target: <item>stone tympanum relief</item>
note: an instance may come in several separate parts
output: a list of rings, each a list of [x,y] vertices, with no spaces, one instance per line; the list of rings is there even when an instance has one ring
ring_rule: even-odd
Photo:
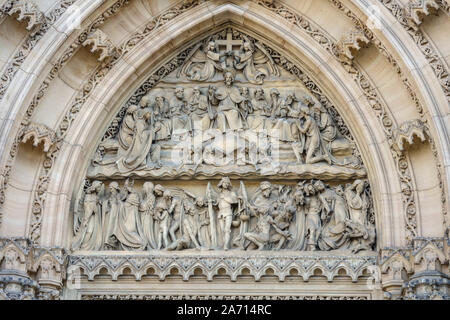
[[[293,71],[293,65],[282,56],[258,40],[231,28],[227,28],[193,45],[185,52],[182,62],[161,79],[153,74],[154,85],[149,88],[142,87],[127,101],[113,121],[99,144],[74,207],[74,238],[72,246],[74,250],[277,250],[306,251],[350,250],[354,253],[364,250],[372,250],[375,243],[375,230],[373,206],[366,172],[352,138],[342,119],[319,89],[304,84]]]

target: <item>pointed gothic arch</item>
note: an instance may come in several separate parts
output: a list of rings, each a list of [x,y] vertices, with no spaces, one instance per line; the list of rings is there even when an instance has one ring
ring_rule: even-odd
[[[194,2],[175,5],[160,13],[155,20],[149,22],[146,30],[128,34],[129,38],[120,45],[102,41],[107,34],[84,32],[84,36],[93,37],[91,51],[99,50],[108,57],[90,70],[79,83],[79,87],[58,111],[58,118],[51,126],[27,127],[27,133],[37,137],[41,134],[52,137],[56,134],[59,138],[55,149],[44,155],[29,173],[34,174],[23,187],[30,188],[20,214],[21,219],[26,221],[23,234],[43,246],[62,246],[68,248],[72,239],[70,233],[74,202],[90,161],[100,139],[118,111],[150,76],[167,64],[182,51],[221,28],[231,26],[266,44],[282,55],[309,80],[310,85],[316,85],[340,115],[351,132],[365,165],[372,192],[377,226],[377,248],[409,245],[414,237],[430,230],[423,222],[428,210],[418,194],[422,181],[416,182],[417,168],[423,168],[403,152],[396,151],[395,132],[400,124],[392,106],[378,90],[376,83],[361,65],[350,63],[351,71],[335,56],[336,41],[328,32],[320,28],[304,15],[292,16],[293,9],[287,6],[277,7],[280,3],[220,1]],[[436,89],[436,81],[432,74],[406,73],[407,78],[414,79],[414,85],[427,84],[427,89],[417,91],[425,109],[437,117],[425,117],[432,124],[429,128],[416,123],[404,125],[398,136],[408,135],[408,130],[423,130],[424,136],[435,137],[437,142],[433,150],[434,157],[441,158],[444,168],[438,167],[440,190],[445,198],[446,174],[445,140],[448,135],[439,117],[440,109],[445,108],[443,93]],[[16,124],[1,127],[10,132],[19,127],[21,110],[39,109],[44,92],[36,94],[35,85],[42,81],[42,76],[34,79],[16,77],[10,90],[17,93],[19,83],[28,83],[29,89],[12,104]],[[7,236],[15,236],[23,231],[12,231],[17,218],[14,211],[14,194],[16,186],[6,194],[6,209],[3,213],[2,232]],[[28,165],[26,157],[28,150],[18,147],[22,132],[16,138],[2,141],[2,145],[12,145],[12,164],[7,162],[8,174],[13,167],[14,180],[20,178],[14,171],[14,159],[17,155],[17,171]],[[401,34],[401,29],[376,31],[390,52],[397,58],[396,42],[388,40],[394,34]],[[110,1],[92,9],[94,17],[105,8],[113,13],[119,12],[126,3]],[[80,39],[72,51],[67,40],[58,52],[62,56],[82,51]],[[62,59],[54,74],[50,70],[50,83],[70,59]],[[423,61],[422,57],[415,59],[409,54],[407,59],[401,59],[402,67],[413,61]],[[88,31],[101,30],[95,23]],[[447,203],[443,202],[444,223]],[[353,2],[343,1],[353,10]],[[90,11],[82,11],[89,17]],[[28,120],[36,119],[29,115]]]

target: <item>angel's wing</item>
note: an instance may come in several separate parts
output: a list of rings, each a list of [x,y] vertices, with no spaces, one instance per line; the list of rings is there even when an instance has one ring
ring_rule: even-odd
[[[243,181],[240,181],[240,187],[238,193],[241,199],[243,199],[244,203],[247,203],[248,201],[248,194],[245,185]]]
[[[240,199],[242,199],[242,201],[239,201],[238,215],[239,214],[240,214],[244,211],[246,211],[248,204],[248,194],[245,185],[243,181],[240,181],[240,187],[238,193]]]
[[[258,57],[255,53],[254,60],[255,64],[263,63],[267,62],[267,63],[269,67],[269,71],[275,76],[280,76],[280,73],[275,63],[270,55],[267,51],[262,44],[257,41],[256,40],[255,45],[259,50],[262,54],[262,56]],[[259,62],[262,61],[264,62]]]
[[[171,187],[173,188],[168,188],[174,196],[181,198],[179,199],[188,200],[195,200],[196,196],[190,192],[185,190],[178,187]]]
[[[190,67],[192,63],[192,59],[195,55],[195,60],[202,61],[206,61],[206,53],[199,49],[203,44],[204,43],[200,42],[193,48],[186,58],[183,65],[180,67],[177,73],[177,77],[180,77],[181,74],[186,74]]]
[[[214,190],[212,187],[211,182],[208,182],[208,184],[206,190],[206,197],[208,201],[213,201],[211,200],[217,199],[218,195]]]

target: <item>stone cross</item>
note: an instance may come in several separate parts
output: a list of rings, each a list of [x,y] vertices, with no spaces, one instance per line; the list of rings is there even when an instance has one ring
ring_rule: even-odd
[[[226,40],[216,40],[216,43],[220,46],[226,46],[226,51],[232,51],[232,47],[234,46],[241,45],[243,44],[243,40],[233,40],[231,31],[228,31],[227,33]]]

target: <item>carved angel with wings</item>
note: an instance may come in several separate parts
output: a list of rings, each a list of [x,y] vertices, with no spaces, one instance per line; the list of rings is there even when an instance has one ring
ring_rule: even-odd
[[[225,66],[222,64],[221,59],[223,55],[218,52],[217,46],[215,42],[211,40],[205,46],[202,42],[195,46],[191,52],[186,59],[186,63],[179,70],[177,76],[179,77],[181,73],[186,75],[188,79],[196,81],[206,81],[211,79],[214,77],[216,69],[222,72]],[[202,50],[198,50],[203,46],[205,48]]]
[[[244,36],[244,41],[239,52],[234,54],[235,61],[234,62],[234,66],[237,70],[241,70],[248,81],[254,84],[262,84],[267,76],[272,75],[279,76],[279,71],[270,55],[264,47],[257,41],[253,44],[248,38]]]

